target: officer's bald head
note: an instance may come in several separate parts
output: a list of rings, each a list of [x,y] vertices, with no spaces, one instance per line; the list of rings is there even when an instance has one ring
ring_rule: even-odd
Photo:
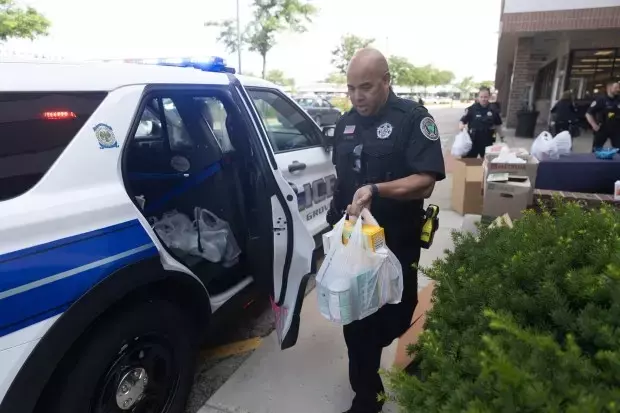
[[[347,73],[347,83],[349,96],[353,105],[361,116],[370,116],[376,114],[386,102],[389,94],[390,82],[390,75],[387,61],[383,54],[377,50],[372,48],[365,48],[358,51],[350,61]]]

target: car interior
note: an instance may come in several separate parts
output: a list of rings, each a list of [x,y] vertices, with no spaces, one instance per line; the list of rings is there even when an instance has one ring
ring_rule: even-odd
[[[189,268],[205,283],[211,294],[223,293],[251,274],[252,259],[247,253],[253,248],[248,244],[272,237],[266,229],[272,226],[270,222],[260,227],[251,216],[255,216],[260,201],[257,197],[260,186],[260,173],[247,142],[249,132],[226,93],[198,96],[180,93],[152,97],[146,103],[138,127],[125,152],[124,173],[127,190],[168,250],[174,257]]]

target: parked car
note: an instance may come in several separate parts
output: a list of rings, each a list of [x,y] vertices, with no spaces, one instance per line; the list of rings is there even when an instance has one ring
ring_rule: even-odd
[[[319,126],[336,124],[342,114],[340,110],[332,105],[329,101],[320,97],[310,96],[308,97],[299,97],[295,99],[298,104],[312,117]]]

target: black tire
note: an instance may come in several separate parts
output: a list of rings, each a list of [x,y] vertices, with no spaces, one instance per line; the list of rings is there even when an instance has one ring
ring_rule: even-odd
[[[130,411],[154,413],[183,413],[193,381],[198,345],[189,317],[176,305],[168,301],[158,300],[139,302],[107,316],[94,326],[63,361],[54,375],[37,411],[48,413],[100,413]],[[132,388],[145,383],[144,397],[128,410],[118,409],[117,392],[121,385],[121,378],[136,371],[143,367],[147,374],[147,380],[140,382]],[[163,354],[170,355],[169,359],[164,359]]]

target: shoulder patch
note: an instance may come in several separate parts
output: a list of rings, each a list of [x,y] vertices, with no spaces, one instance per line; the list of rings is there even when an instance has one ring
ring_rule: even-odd
[[[421,120],[420,125],[420,129],[424,136],[428,139],[434,141],[439,139],[439,135],[437,126],[435,122],[432,118],[427,116]]]
[[[597,101],[596,100],[591,103],[590,107],[595,107],[597,105]]]

